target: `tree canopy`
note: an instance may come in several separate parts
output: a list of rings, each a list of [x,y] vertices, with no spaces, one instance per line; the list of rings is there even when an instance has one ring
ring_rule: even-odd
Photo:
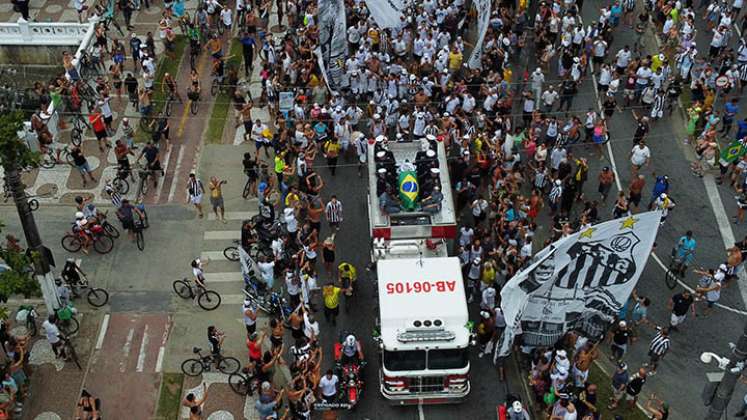
[[[0,115],[0,166],[4,167],[6,171],[12,168],[25,168],[29,166],[36,166],[40,158],[40,154],[31,150],[23,139],[19,138],[17,133],[23,130],[23,124],[25,120],[24,114],[19,111],[14,111]]]

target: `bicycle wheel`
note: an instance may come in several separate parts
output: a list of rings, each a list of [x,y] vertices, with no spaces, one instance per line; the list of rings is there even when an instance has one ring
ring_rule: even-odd
[[[218,26],[217,30],[220,35],[224,35],[223,34],[225,30],[225,26],[221,23],[223,22],[219,22],[217,26]]]
[[[102,226],[107,234],[109,236],[114,239],[119,238],[120,234],[119,230],[113,225],[107,221],[105,221],[102,225]]]
[[[42,155],[38,165],[42,167],[42,168],[49,169],[53,168],[56,164],[56,161],[54,157],[47,153],[43,154]]]
[[[74,128],[71,132],[71,143],[76,146],[80,146],[82,141],[82,133],[80,129],[76,128]]]
[[[190,53],[190,67],[192,70],[196,70],[196,63],[197,55],[192,53]]]
[[[235,246],[230,246],[226,248],[223,250],[224,257],[230,261],[238,261],[239,259],[239,252],[237,247]]]
[[[181,368],[182,371],[185,375],[194,377],[199,375],[203,372],[204,368],[201,360],[197,359],[187,359],[182,363]]]
[[[70,336],[78,332],[80,326],[79,321],[73,317],[68,320],[60,322],[59,328],[66,336]]]
[[[148,175],[145,175],[140,181],[140,195],[143,196],[147,195],[150,185],[147,181],[148,181]]]
[[[217,364],[218,369],[223,373],[228,374],[232,374],[238,372],[241,367],[239,360],[233,357],[223,357]]]
[[[97,237],[93,242],[93,246],[96,251],[101,254],[106,254],[110,252],[113,248],[113,239],[105,234]]]
[[[211,95],[214,96],[219,92],[220,84],[218,79],[216,78],[214,78],[211,85]]]
[[[665,280],[666,284],[670,290],[673,290],[677,285],[678,280],[677,278],[677,274],[671,270],[669,269],[668,269],[665,274]]]
[[[197,101],[191,101],[190,106],[190,111],[193,115],[197,115],[198,111],[198,105],[199,105]]]
[[[118,191],[121,195],[126,195],[129,191],[130,185],[129,187],[129,182],[125,179],[119,178],[115,178],[112,182],[113,186],[117,192]]]
[[[144,239],[142,231],[142,229],[138,229],[136,232],[136,242],[137,246],[140,251],[143,251],[145,246]]]
[[[243,374],[239,373],[233,373],[229,375],[228,381],[229,385],[234,392],[241,396],[245,396],[249,394],[250,388],[250,383],[248,379]]]
[[[212,290],[205,290],[198,298],[198,305],[203,309],[207,311],[211,311],[216,309],[220,305],[221,301],[221,296],[216,292]]]
[[[31,337],[35,337],[38,333],[38,329],[36,324],[36,320],[33,317],[27,316],[26,322],[25,327],[26,325],[27,332]]]
[[[87,296],[87,300],[90,305],[98,308],[99,307],[103,306],[107,303],[109,299],[109,295],[107,291],[103,289],[99,288],[90,288]]]
[[[186,280],[177,280],[172,283],[172,287],[176,294],[183,299],[187,299],[193,297],[192,290],[190,286]]]
[[[74,162],[73,156],[71,154],[68,150],[64,150],[63,152],[64,158],[67,164],[73,167],[75,167],[76,166]]]
[[[28,204],[31,211],[34,211],[38,210],[39,206],[39,201],[35,199],[30,199],[29,201],[28,199]]]
[[[70,234],[66,234],[62,239],[61,242],[62,247],[67,251],[73,253],[77,252],[82,248],[82,243],[78,237]]]
[[[242,193],[242,197],[246,200],[249,196],[251,192],[251,184],[249,180],[247,180]]]
[[[170,99],[166,101],[164,108],[164,112],[167,117],[170,117],[172,112],[172,102]]]
[[[146,132],[150,134],[154,131],[154,128],[152,124],[151,125],[152,119],[147,117],[142,117],[139,124],[140,128],[144,130]]]
[[[81,365],[76,351],[69,339],[66,339],[64,346],[65,353],[75,364],[78,368],[79,370],[83,370]]]

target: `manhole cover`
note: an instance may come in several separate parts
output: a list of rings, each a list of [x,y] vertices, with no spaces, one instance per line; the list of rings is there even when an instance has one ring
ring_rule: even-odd
[[[43,412],[35,417],[34,420],[61,420],[61,417],[57,414],[53,412]]]
[[[234,416],[229,412],[224,410],[220,410],[212,413],[208,416],[207,420],[234,420]]]

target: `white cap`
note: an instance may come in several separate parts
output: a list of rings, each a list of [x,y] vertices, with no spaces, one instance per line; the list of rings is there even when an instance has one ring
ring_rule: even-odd
[[[622,320],[620,322],[619,320],[618,326],[622,328],[625,328],[627,325],[626,321]]]

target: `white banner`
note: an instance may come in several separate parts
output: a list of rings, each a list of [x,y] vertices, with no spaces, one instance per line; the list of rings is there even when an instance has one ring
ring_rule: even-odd
[[[477,29],[478,37],[467,63],[470,69],[477,69],[481,67],[481,63],[484,39],[486,35],[490,22],[491,8],[492,4],[491,0],[473,0],[473,7],[475,7],[477,12]]]
[[[383,29],[397,27],[401,25],[401,18],[404,14],[406,5],[405,4],[405,0],[366,0],[365,2],[367,7],[378,26]]]
[[[343,0],[319,0],[318,5],[318,14],[320,33],[319,45],[321,50],[323,65],[322,71],[326,72],[328,83],[332,88],[337,89],[342,81],[344,69],[344,64],[347,53],[346,22],[346,14],[345,5]]]
[[[588,336],[598,336],[602,334],[631,294],[648,260],[660,224],[661,212],[653,211],[605,222],[559,240],[536,254],[528,267],[511,278],[501,292],[501,306],[507,325],[495,356],[507,356],[515,336],[519,333],[523,334],[523,344],[535,346],[548,346],[553,344],[569,330],[578,329]]]

